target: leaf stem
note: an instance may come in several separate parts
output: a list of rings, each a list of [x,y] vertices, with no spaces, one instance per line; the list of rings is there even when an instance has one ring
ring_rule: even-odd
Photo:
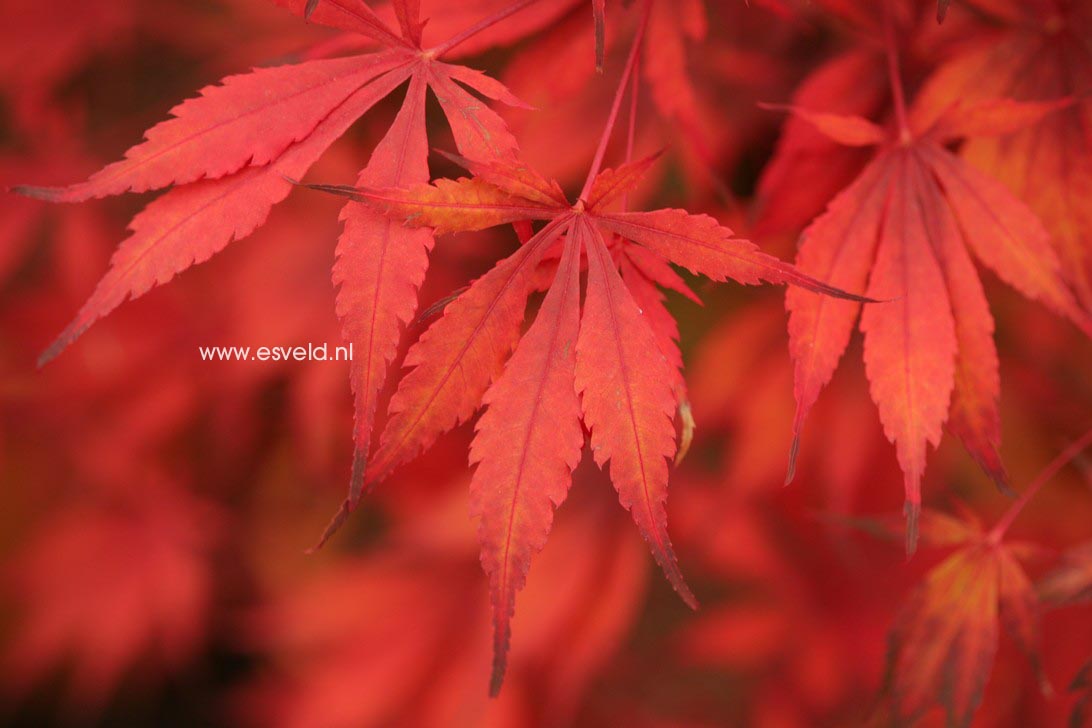
[[[1066,448],[1046,466],[1023,492],[1018,499],[999,520],[987,536],[987,540],[993,543],[999,543],[1004,534],[1026,505],[1058,471],[1072,460],[1086,448],[1092,445],[1092,428]]]
[[[912,139],[907,111],[904,88],[900,71],[896,34],[891,9],[891,0],[885,0],[882,4],[882,11],[884,39],[889,79],[892,91],[900,139],[904,144],[909,143]]]
[[[628,126],[626,143],[625,160],[627,164],[632,162],[634,153],[636,121],[640,83],[640,68],[635,68],[633,72],[630,87],[630,107],[627,122]],[[622,197],[621,206],[623,211],[628,210],[629,193],[628,189]]]
[[[585,198],[602,166],[610,137],[618,116],[622,100],[630,77],[634,70],[650,15],[651,5],[651,0],[646,0],[639,25],[616,91],[604,130],[587,177],[578,199]]]
[[[511,5],[484,19],[444,42],[427,51],[432,57],[437,58],[449,52],[457,46],[479,33],[538,1],[539,0],[518,0]]]

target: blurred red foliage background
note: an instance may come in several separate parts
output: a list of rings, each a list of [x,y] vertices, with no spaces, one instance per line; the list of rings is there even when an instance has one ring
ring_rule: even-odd
[[[111,315],[53,363],[38,371],[34,359],[87,297],[140,201],[129,198],[57,207],[7,194],[0,197],[0,588],[0,721],[12,725],[371,727],[375,726],[797,726],[886,724],[881,701],[888,634],[903,603],[942,553],[925,549],[907,563],[900,541],[855,524],[888,523],[901,507],[901,474],[870,401],[857,340],[812,414],[793,485],[782,487],[794,408],[782,291],[694,283],[705,305],[667,295],[678,324],[698,436],[673,476],[669,513],[679,558],[703,607],[691,614],[666,585],[598,467],[586,455],[549,541],[518,600],[508,682],[497,700],[486,696],[491,644],[487,585],[467,504],[469,424],[462,426],[369,495],[340,538],[316,555],[305,555],[340,500],[351,458],[352,405],[345,362],[206,362],[197,346],[291,345],[340,341],[330,277],[339,201],[297,191],[256,234]],[[659,5],[677,34],[657,40],[662,52],[684,54],[686,84],[650,79],[637,132],[638,153],[669,145],[666,161],[641,198],[712,214],[786,260],[800,231],[857,172],[865,159],[800,130],[792,150],[781,137],[784,120],[755,103],[833,94],[821,79],[835,64],[860,66],[859,82],[829,104],[832,110],[873,114],[889,105],[880,53],[848,2],[688,2]],[[114,159],[182,98],[230,73],[291,58],[339,38],[262,0],[108,0],[94,5],[66,0],[1,0],[0,16],[0,184],[73,182]],[[569,188],[578,184],[594,149],[616,79],[594,74],[591,12],[583,0],[545,0],[483,43],[465,45],[463,62],[491,73],[538,110],[502,109],[528,161]],[[987,277],[1001,355],[1003,454],[1017,490],[1090,426],[1092,344],[1069,325]],[[1044,694],[1024,656],[1003,636],[976,726],[1064,725],[1079,696],[1066,688],[1092,653],[1092,611],[1078,604],[1049,611],[1043,621],[1043,667],[1055,690]],[[1092,532],[1092,464],[1086,456],[1058,475],[1024,511],[1012,531],[1045,549],[1030,574],[1037,579]],[[924,503],[941,511],[967,506],[991,524],[1010,504],[949,436],[929,461]],[[455,236],[437,246],[422,295],[422,307],[448,296],[513,248],[514,236],[491,232]],[[936,26],[931,3],[920,3],[922,26],[906,75],[921,80],[967,36],[995,29],[979,10],[955,3],[944,26]],[[389,98],[325,155],[308,179],[349,184],[398,108]],[[423,2],[428,31],[443,37],[505,4]],[[633,16],[608,3],[608,60],[625,55]]]

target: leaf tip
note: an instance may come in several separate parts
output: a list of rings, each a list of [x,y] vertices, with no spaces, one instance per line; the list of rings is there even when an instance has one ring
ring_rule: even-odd
[[[686,582],[679,568],[674,556],[675,555],[669,551],[664,557],[661,565],[670,584],[682,600],[691,610],[695,611],[699,610],[700,606],[699,602]]]
[[[304,16],[305,20],[309,20],[317,8],[320,0],[307,0],[307,2],[304,11]]]
[[[4,188],[6,192],[33,199],[49,202],[58,202],[62,200],[64,189],[52,187],[41,187],[29,185],[17,185]]]
[[[793,481],[796,473],[796,465],[799,452],[800,442],[800,437],[799,433],[795,433],[791,443],[788,459],[788,463],[784,485],[787,486]]]
[[[919,537],[919,524],[921,507],[919,503],[907,500],[904,505],[904,513],[906,521],[905,525],[906,531],[905,548],[907,561],[911,560],[917,549]]]
[[[507,659],[511,636],[509,614],[498,609],[494,616],[494,646],[492,666],[489,687],[489,698],[497,698],[503,685],[507,669]]]
[[[81,322],[79,315],[76,320],[69,324],[46,349],[42,351],[36,362],[37,368],[41,369],[56,358],[88,329],[94,320]]]
[[[304,552],[311,556],[321,550],[333,535],[338,531],[358,505],[363,491],[364,477],[366,466],[366,452],[359,448],[355,449],[350,481],[349,495],[343,502],[333,516],[316,544]]]

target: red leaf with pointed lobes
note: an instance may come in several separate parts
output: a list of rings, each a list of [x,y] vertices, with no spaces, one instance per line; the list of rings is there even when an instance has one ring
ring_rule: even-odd
[[[456,301],[411,351],[406,364],[417,367],[404,379],[392,403],[393,417],[365,477],[369,483],[382,479],[399,463],[404,462],[432,443],[439,434],[470,416],[494,375],[492,366],[482,367],[477,357],[499,361],[511,350],[512,342],[489,340],[491,355],[478,348],[482,342],[480,324],[485,320],[496,326],[493,311],[497,296],[508,294],[507,277],[485,287],[484,301],[472,303],[472,314],[447,321],[460,302]],[[404,190],[314,186],[364,203],[412,227],[428,227],[439,233],[465,231],[528,220],[552,220],[536,238],[534,257],[544,254],[538,248],[564,232],[574,218],[573,209],[559,199],[559,187],[513,160],[485,161],[463,160],[482,177],[442,180]],[[721,280],[728,277],[752,284],[762,280],[803,285],[820,292],[865,301],[796,272],[792,266],[758,251],[752,243],[732,237],[732,232],[707,216],[694,216],[679,210],[663,210],[651,213],[602,213],[589,207],[580,215],[590,225],[597,225],[644,246],[651,252]],[[621,195],[638,182],[644,163],[638,163],[619,172],[607,171],[588,182],[589,192],[601,178],[612,195]],[[520,294],[511,300],[524,301],[532,283],[520,262]],[[450,377],[455,367],[471,384],[455,391]],[[475,363],[468,368],[460,357],[469,351]],[[444,341],[439,333],[451,327],[447,337],[459,347]],[[523,255],[529,243],[503,265]],[[501,274],[495,269],[478,283]],[[473,299],[474,287],[459,300]],[[511,324],[513,333],[518,327],[518,319]],[[660,276],[678,287],[673,279]]]
[[[1022,567],[1005,545],[978,538],[956,552],[929,573],[902,610],[891,633],[888,658],[887,693],[896,722],[913,723],[934,704],[940,702],[946,710],[949,726],[969,726],[978,706],[998,648],[999,622],[1027,655],[1038,675],[1038,620],[1035,593]]]
[[[584,441],[580,420],[580,404],[574,385],[576,342],[580,324],[580,240],[570,234],[560,267],[535,321],[521,341],[503,373],[482,397],[487,409],[478,422],[469,460],[478,465],[470,485],[472,514],[480,517],[479,537],[482,544],[482,564],[490,579],[495,631],[491,694],[498,694],[504,673],[516,592],[523,587],[532,556],[542,548],[552,525],[553,511],[565,499]]]
[[[525,106],[500,83],[479,72],[464,67],[434,62],[429,69],[429,85],[440,104],[451,129],[459,151],[463,155],[485,160],[510,158],[518,146],[503,119],[474,96],[462,88],[456,81],[466,84],[483,95],[514,107]]]
[[[905,192],[892,195],[881,231],[868,290],[870,297],[887,299],[891,302],[867,307],[861,315],[861,328],[864,335],[864,359],[873,399],[877,404],[885,433],[896,445],[900,465],[904,473],[908,523],[907,550],[912,553],[916,544],[916,517],[921,505],[920,483],[924,471],[926,443],[938,446],[954,383],[954,360],[956,349],[954,325],[943,276],[918,207],[920,203],[909,194],[914,186],[908,154],[892,151],[892,184]]]
[[[281,4],[310,19],[369,36],[385,47],[377,53],[259,70],[247,75],[231,77],[174,109],[175,118],[151,129],[146,142],[130,150],[126,159],[94,175],[87,183],[60,190],[20,188],[25,194],[61,201],[180,185],[133,220],[134,235],[119,248],[111,269],[73,322],[43,355],[43,362],[54,356],[95,321],[123,302],[221,250],[230,241],[247,235],[263,223],[271,206],[287,196],[292,184],[355,119],[409,78],[410,82],[402,108],[358,180],[360,186],[399,188],[428,181],[424,97],[431,86],[449,122],[458,151],[490,160],[512,157],[517,145],[502,119],[463,85],[487,97],[520,105],[502,84],[477,71],[437,60],[443,53],[513,10],[483,21],[428,53],[421,51],[417,0],[398,0],[394,10],[404,37],[397,36],[363,2],[282,0]],[[409,230],[375,211],[352,204],[343,211],[344,230],[337,247],[333,281],[338,290],[337,310],[343,336],[357,354],[350,366],[355,403],[354,461],[348,496],[322,540],[335,530],[360,497],[378,394],[396,348],[401,327],[412,319],[432,240],[430,232]]]
[[[629,510],[671,584],[690,608],[697,608],[697,601],[683,579],[666,531],[667,461],[675,452],[675,433],[672,421],[675,409],[671,369],[637,307],[618,274],[599,232],[581,219],[574,223],[588,258],[588,287],[576,353],[576,385],[581,397],[584,420],[591,431],[592,451],[600,467],[610,463],[610,474],[622,505]]]
[[[888,438],[894,442],[905,478],[908,552],[915,546],[914,518],[920,507],[920,487],[927,446],[939,444],[941,429],[951,412],[951,428],[1001,489],[1007,488],[999,447],[997,354],[992,341],[993,322],[966,248],[1026,296],[1038,298],[1091,334],[1092,322],[1077,304],[1065,283],[1045,230],[1031,212],[996,182],[962,162],[930,135],[916,137],[908,129],[870,163],[858,180],[834,200],[806,232],[797,263],[804,272],[849,288],[870,272],[869,296],[889,302],[868,307],[860,319],[865,337],[864,356],[872,393]],[[788,295],[790,347],[794,360],[798,408],[790,457],[789,479],[804,417],[833,372],[849,338],[857,308],[824,299],[803,299],[791,289]]]
[[[959,222],[965,238],[978,259],[1007,283],[1029,298],[1040,300],[1057,313],[1070,319],[1087,334],[1092,336],[1092,320],[1079,306],[1064,280],[1061,263],[1050,244],[1050,235],[1032,211],[995,180],[938,147],[927,147],[922,150]]]
[[[864,290],[870,270],[879,228],[887,207],[889,170],[878,161],[868,167],[856,181],[832,202],[827,211],[804,232],[797,257],[797,267],[837,286],[851,290]],[[815,297],[793,287],[786,290],[786,307],[789,312],[789,348],[794,364],[794,390],[797,406],[793,427],[793,453],[797,448],[805,418],[821,391],[830,380],[846,347],[860,310],[860,303]],[[791,456],[786,482],[791,481],[794,475],[795,459]]]

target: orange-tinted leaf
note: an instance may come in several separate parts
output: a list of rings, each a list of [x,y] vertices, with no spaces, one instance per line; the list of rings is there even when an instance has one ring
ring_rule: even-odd
[[[552,218],[556,213],[556,206],[548,207],[534,201],[515,196],[489,183],[476,178],[460,178],[456,180],[440,179],[430,185],[418,185],[407,190],[391,189],[372,190],[313,184],[313,188],[346,196],[355,201],[370,205],[411,227],[430,227],[437,236],[453,232],[482,230],[489,227],[525,220],[540,220]]]
[[[958,551],[932,570],[904,607],[892,632],[889,652],[887,689],[896,721],[913,722],[937,701],[946,709],[949,726],[968,726],[977,709],[997,651],[1000,621],[1031,656],[1037,648],[1037,622],[1034,593],[1021,567],[1001,545],[977,542]]]
[[[564,193],[556,181],[544,178],[521,161],[503,160],[481,161],[455,155],[445,154],[451,159],[473,173],[476,178],[493,185],[511,195],[529,200],[535,203],[550,206],[568,206]]]
[[[964,246],[969,246],[981,260],[1028,297],[1039,298],[1090,333],[1092,322],[1079,307],[1067,287],[1041,223],[1001,185],[969,167],[931,137],[898,141],[878,155],[855,183],[831,203],[828,213],[807,230],[799,259],[799,269],[843,287],[871,268],[868,297],[888,302],[867,307],[860,321],[865,336],[864,357],[872,392],[888,438],[894,442],[905,478],[908,550],[915,545],[914,517],[919,508],[927,445],[938,446],[943,425],[952,412],[952,428],[972,454],[1003,489],[1007,487],[998,448],[1000,438],[997,362],[988,307]],[[793,432],[798,439],[804,417],[843,353],[856,311],[831,300],[797,302],[798,293],[789,291],[790,346],[796,365],[797,416]],[[790,479],[798,443],[795,439],[790,456]],[[841,253],[851,243],[855,251],[851,257]]]

